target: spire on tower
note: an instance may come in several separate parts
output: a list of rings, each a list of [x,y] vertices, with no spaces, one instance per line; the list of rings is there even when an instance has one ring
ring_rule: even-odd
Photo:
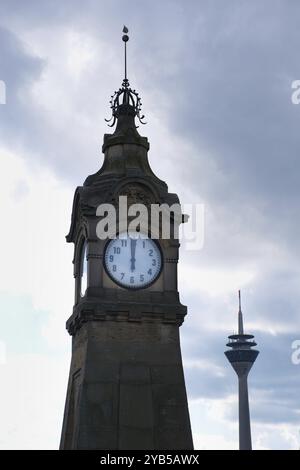
[[[241,307],[241,292],[239,289],[238,293],[239,297],[239,303],[238,320],[238,333],[239,335],[243,335],[244,334],[243,321],[243,317]]]
[[[123,29],[123,33],[122,39],[124,43],[124,77],[121,88],[120,88],[111,95],[110,105],[112,111],[112,115],[110,119],[105,119],[106,122],[113,122],[108,127],[113,127],[120,115],[125,115],[130,116],[137,117],[141,124],[147,124],[143,120],[145,115],[141,115],[141,107],[142,103],[140,98],[138,94],[135,89],[131,89],[127,75],[127,43],[129,40],[128,32],[128,28],[124,25]]]

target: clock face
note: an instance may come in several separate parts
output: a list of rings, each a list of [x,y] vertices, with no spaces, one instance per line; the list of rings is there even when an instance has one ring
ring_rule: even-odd
[[[138,232],[132,231],[119,234],[117,238],[109,241],[106,246],[104,256],[104,266],[107,273],[114,282],[123,287],[130,289],[139,289],[147,287],[155,281],[160,275],[162,267],[162,257],[160,248],[157,242]]]

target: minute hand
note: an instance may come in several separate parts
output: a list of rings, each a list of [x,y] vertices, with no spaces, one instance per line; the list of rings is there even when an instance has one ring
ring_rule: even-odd
[[[131,252],[131,257],[130,261],[131,263],[131,271],[133,272],[135,269],[135,260],[136,262],[135,256],[136,246],[137,240],[133,239],[131,239],[131,246],[130,244]]]

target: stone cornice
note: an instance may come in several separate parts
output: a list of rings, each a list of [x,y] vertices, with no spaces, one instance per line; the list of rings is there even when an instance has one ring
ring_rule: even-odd
[[[84,323],[92,321],[106,321],[129,322],[142,322],[151,323],[155,322],[175,324],[179,326],[183,323],[187,310],[186,306],[179,303],[175,304],[145,304],[134,302],[103,302],[99,303],[84,302],[74,307],[74,312],[66,323],[66,327],[70,335],[75,335]]]

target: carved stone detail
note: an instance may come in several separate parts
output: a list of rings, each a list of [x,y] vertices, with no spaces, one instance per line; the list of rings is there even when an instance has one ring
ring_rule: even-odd
[[[128,207],[134,204],[141,204],[145,205],[148,209],[156,202],[154,196],[144,185],[137,183],[129,183],[126,185],[121,187],[119,191],[113,198],[113,203],[117,208],[119,204],[119,196],[127,196],[127,203]]]

